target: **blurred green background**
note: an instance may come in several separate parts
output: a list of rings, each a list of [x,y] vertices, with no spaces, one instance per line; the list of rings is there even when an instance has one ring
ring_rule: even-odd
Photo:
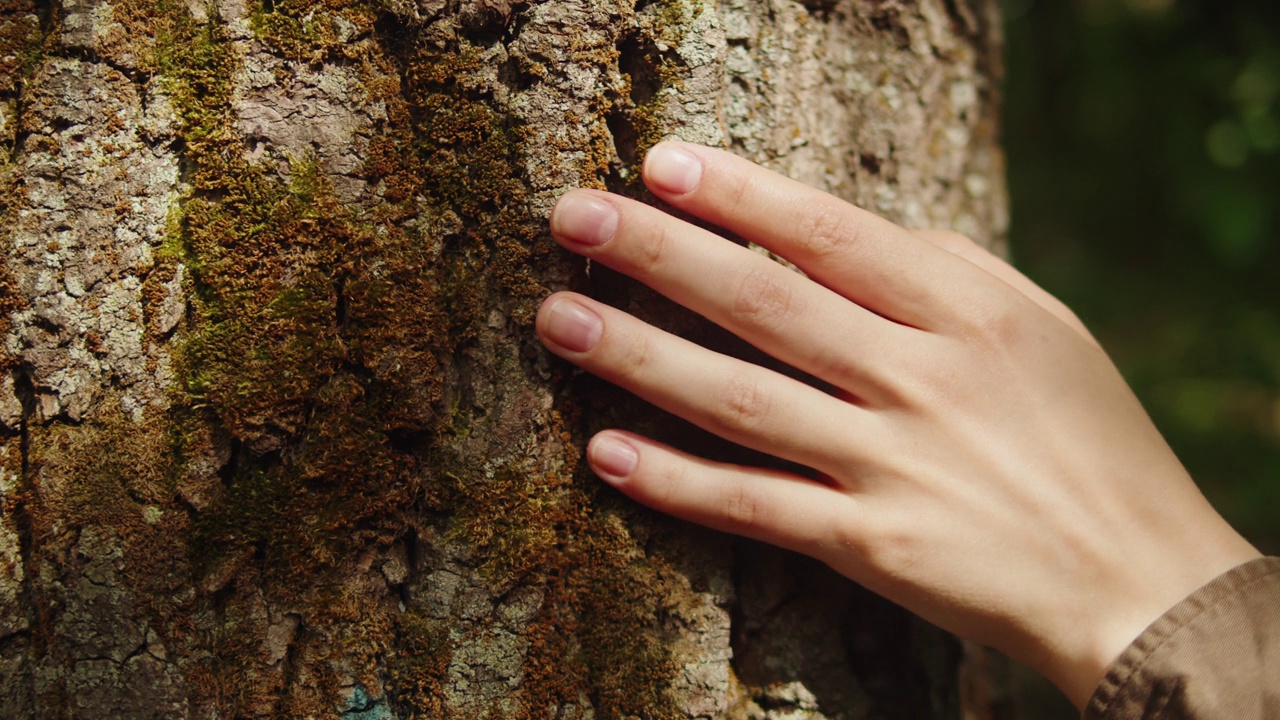
[[[1280,554],[1280,2],[1206,0],[1005,0],[1007,93],[1004,124],[1013,214],[1011,241],[1015,262],[1030,276],[1075,309],[1113,357],[1165,435],[1216,507],[1267,554]]]

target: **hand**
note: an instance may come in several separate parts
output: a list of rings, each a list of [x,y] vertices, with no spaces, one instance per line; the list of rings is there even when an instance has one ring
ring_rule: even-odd
[[[602,192],[575,189],[561,199],[552,214],[552,232],[564,247],[640,280],[782,360],[840,389],[831,395],[776,372],[707,350],[581,295],[559,292],[542,304],[537,331],[550,351],[725,438],[815,469],[825,482],[771,470],[715,463],[622,431],[602,431],[587,448],[595,473],[638,501],[685,519],[806,553],[946,629],[1003,651],[1049,676],[1079,707],[1084,705],[1114,658],[1151,622],[1204,582],[1259,554],[1208,505],[1102,350],[1067,308],[1002,261],[953,232],[913,232],[720,150],[669,141],[655,147],[645,159],[644,182],[662,200],[786,257],[808,276],[644,204]]]

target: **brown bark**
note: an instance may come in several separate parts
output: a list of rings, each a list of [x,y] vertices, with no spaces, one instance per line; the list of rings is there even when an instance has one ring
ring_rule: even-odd
[[[8,258],[0,272],[4,370],[0,396],[0,717],[705,718],[958,717],[958,644],[813,562],[657,517],[598,485],[580,459],[585,439],[602,426],[627,426],[718,457],[744,455],[547,356],[530,330],[538,300],[556,288],[581,289],[718,348],[747,351],[645,289],[560,253],[544,229],[548,208],[565,189],[584,184],[642,196],[635,161],[667,135],[725,147],[909,225],[952,227],[994,246],[1004,234],[1005,208],[995,119],[998,34],[993,0],[724,0],[643,0],[637,5],[596,0],[217,0],[0,0],[0,213]]]

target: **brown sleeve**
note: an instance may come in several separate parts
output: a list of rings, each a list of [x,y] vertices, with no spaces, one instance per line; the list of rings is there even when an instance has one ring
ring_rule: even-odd
[[[1148,627],[1116,660],[1085,708],[1083,720],[1280,720],[1280,558],[1262,558],[1239,565],[1193,593]]]

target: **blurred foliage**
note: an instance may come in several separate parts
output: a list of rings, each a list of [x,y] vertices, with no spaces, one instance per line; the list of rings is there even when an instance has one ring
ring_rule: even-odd
[[[1265,552],[1280,554],[1280,3],[1209,0],[1004,0],[1007,41],[1006,140],[1014,215],[1011,240],[1015,260],[1025,272],[1075,309],[1108,349],[1174,448],[1216,507]]]

